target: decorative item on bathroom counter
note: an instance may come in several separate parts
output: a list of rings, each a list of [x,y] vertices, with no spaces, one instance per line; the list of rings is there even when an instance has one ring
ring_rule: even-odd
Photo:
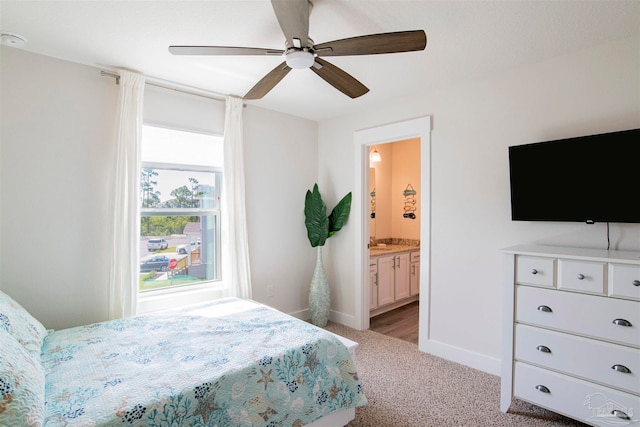
[[[415,205],[416,201],[415,198],[416,192],[412,185],[408,183],[408,185],[403,192],[404,198],[405,196],[404,203],[404,209],[403,218],[416,219],[415,211],[416,211]]]
[[[316,182],[312,191],[308,190],[305,199],[305,223],[309,240],[312,247],[317,247],[317,260],[310,287],[309,299],[311,322],[317,326],[326,326],[328,321],[330,306],[330,291],[323,265],[321,248],[325,245],[326,240],[342,228],[349,215],[352,196],[351,192],[344,196],[327,217],[325,203],[323,202]]]

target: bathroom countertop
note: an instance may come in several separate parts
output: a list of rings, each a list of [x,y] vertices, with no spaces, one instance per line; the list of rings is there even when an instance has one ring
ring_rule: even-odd
[[[378,245],[370,246],[370,256],[377,256],[382,255],[395,254],[400,252],[411,251],[415,251],[420,249],[420,246],[410,245],[392,244],[388,244],[383,247]]]

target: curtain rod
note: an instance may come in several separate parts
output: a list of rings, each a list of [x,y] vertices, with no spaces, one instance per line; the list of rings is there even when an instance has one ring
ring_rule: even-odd
[[[225,101],[227,96],[220,94],[211,92],[195,88],[161,80],[154,78],[146,77],[145,84],[165,89],[172,90],[211,99]],[[117,72],[101,70],[100,75],[104,77],[110,77],[115,78],[117,84],[119,84],[120,76]]]

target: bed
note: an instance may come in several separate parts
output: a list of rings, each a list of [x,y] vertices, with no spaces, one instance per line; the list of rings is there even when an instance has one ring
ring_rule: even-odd
[[[353,351],[355,343],[253,301],[231,298],[188,307],[56,331],[47,331],[40,323],[8,296],[0,292],[0,425],[21,426],[209,426],[342,426],[354,418],[355,408],[366,404],[366,398],[356,372]]]

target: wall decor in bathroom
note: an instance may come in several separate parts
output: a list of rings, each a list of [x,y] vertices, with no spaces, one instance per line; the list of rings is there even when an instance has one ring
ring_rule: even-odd
[[[415,198],[416,192],[410,183],[409,183],[403,192],[404,200],[404,207],[403,218],[416,219],[416,213],[415,215],[416,208],[415,206],[416,202]]]
[[[371,218],[375,218],[376,212],[376,198],[375,187],[370,193],[370,216]]]

